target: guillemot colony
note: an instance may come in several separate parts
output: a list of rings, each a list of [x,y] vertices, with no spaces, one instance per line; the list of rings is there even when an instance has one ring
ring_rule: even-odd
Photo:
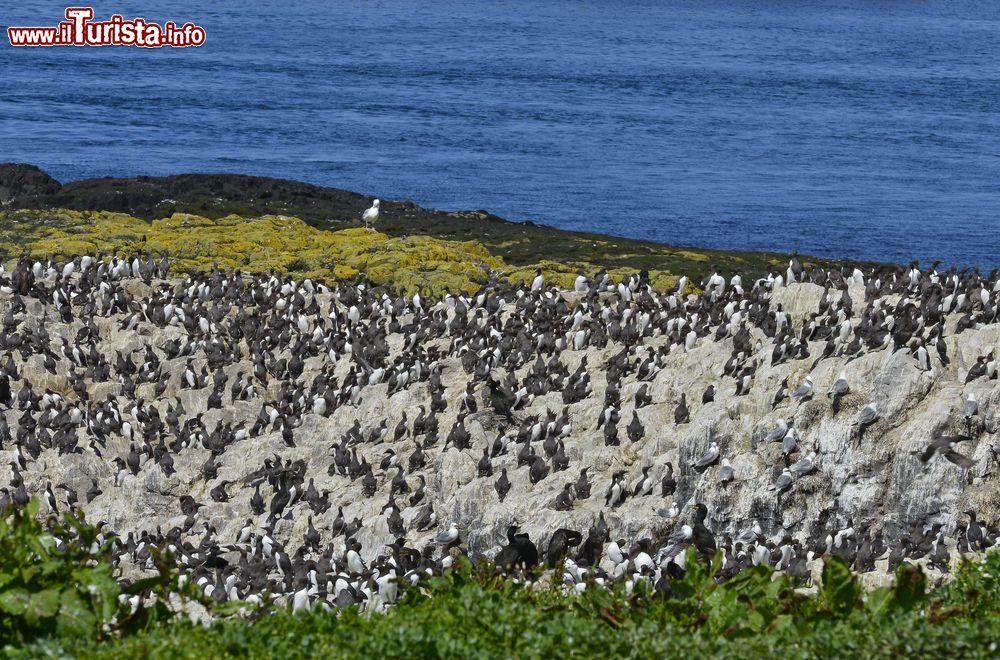
[[[133,575],[152,565],[149,546],[171,546],[184,570],[218,601],[270,593],[296,608],[394,599],[393,577],[411,581],[450,564],[458,551],[485,557],[503,567],[540,563],[563,570],[564,581],[579,588],[593,578],[645,579],[665,588],[692,544],[704,557],[723,551],[723,577],[762,562],[808,579],[823,553],[841,554],[858,572],[884,571],[907,558],[942,571],[961,552],[982,550],[995,542],[1000,490],[996,476],[998,303],[1000,279],[971,272],[884,268],[877,271],[805,270],[794,258],[786,271],[748,283],[713,272],[698,294],[687,294],[683,277],[674,291],[653,292],[640,273],[621,283],[579,275],[574,292],[551,289],[539,274],[529,287],[488,287],[473,296],[449,295],[440,301],[409,299],[351,284],[330,289],[314,282],[218,271],[170,279],[168,261],[83,258],[62,264],[19,261],[12,273],[0,272],[2,449],[10,459],[0,508],[19,507],[38,494],[51,514],[74,508],[121,538],[116,550],[121,573]]]

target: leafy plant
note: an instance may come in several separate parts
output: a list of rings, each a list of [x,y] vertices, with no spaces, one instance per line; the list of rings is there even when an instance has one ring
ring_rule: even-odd
[[[0,638],[7,642],[23,642],[50,636],[101,640],[114,630],[136,630],[154,620],[167,621],[174,613],[165,605],[170,592],[178,584],[176,568],[170,557],[156,557],[157,574],[123,588],[113,576],[112,557],[114,537],[102,538],[99,530],[68,513],[61,522],[52,519],[38,520],[39,502],[34,498],[22,509],[15,509],[7,518],[0,518]],[[144,606],[134,608],[129,601],[131,596]]]
[[[177,584],[168,557],[159,557],[161,577],[119,592],[143,594],[146,601],[139,614],[122,619],[123,608],[100,609],[106,598],[89,599],[74,572],[94,569],[107,578],[108,556],[93,548],[95,529],[38,524],[28,510],[0,528],[0,550],[20,553],[20,560],[0,559],[5,582],[0,594],[18,587],[27,593],[9,597],[18,614],[4,613],[4,653],[11,657],[66,656],[86,658],[161,657],[519,657],[523,658],[662,657],[760,657],[779,653],[784,657],[995,657],[1000,644],[1000,552],[964,562],[951,584],[928,592],[926,576],[916,566],[904,565],[897,569],[894,586],[865,592],[840,558],[825,557],[821,583],[813,594],[791,577],[762,564],[725,581],[719,580],[720,555],[710,565],[689,554],[684,576],[656,585],[644,579],[602,587],[592,582],[582,592],[561,583],[561,573],[527,572],[505,578],[485,562],[473,563],[461,557],[442,575],[422,579],[414,586],[401,579],[402,598],[384,614],[369,614],[354,606],[332,613],[315,606],[312,612],[295,614],[282,610],[255,617],[218,619],[208,627],[174,615],[165,607],[166,587]],[[74,621],[58,622],[76,610],[63,607],[63,597],[81,601],[88,625],[73,628]],[[40,566],[55,557],[57,570],[44,574]],[[17,562],[26,561],[30,579],[25,582]]]
[[[96,548],[96,531],[67,516],[66,522],[76,533],[70,535],[68,527],[45,528],[37,519],[39,503],[33,499],[23,510],[15,510],[9,520],[0,520],[0,635],[9,640],[29,640],[37,637],[51,635],[100,637],[103,625],[112,619],[119,607],[118,598],[121,589],[112,576],[110,561],[101,561],[110,554],[111,539]]]

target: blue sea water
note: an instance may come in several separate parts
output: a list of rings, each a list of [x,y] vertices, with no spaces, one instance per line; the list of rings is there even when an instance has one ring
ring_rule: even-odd
[[[509,218],[685,245],[739,249],[796,251],[828,256],[1000,267],[1000,4],[994,0],[692,1],[401,0],[272,2],[114,1],[93,2],[98,20],[115,13],[156,21],[196,22],[207,30],[207,45],[198,49],[65,48],[17,49],[0,45],[0,161],[35,162],[62,181],[94,176],[226,171],[298,179],[446,209],[486,209]],[[1,25],[55,25],[66,4],[28,0],[0,8]]]

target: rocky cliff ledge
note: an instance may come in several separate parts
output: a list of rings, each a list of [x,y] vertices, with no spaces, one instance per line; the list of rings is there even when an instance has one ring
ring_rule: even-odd
[[[313,282],[218,272],[170,280],[168,263],[86,259],[61,264],[21,263],[0,282],[4,381],[2,445],[12,467],[2,479],[4,499],[16,503],[35,493],[60,512],[73,505],[121,536],[124,566],[143,566],[143,541],[174,544],[192,570],[205,572],[205,553],[223,557],[240,593],[291,584],[300,564],[324,556],[332,570],[363,574],[401,537],[433,563],[453,546],[494,558],[514,523],[545,551],[558,529],[581,533],[568,580],[584,565],[614,575],[643,570],[641,557],[654,558],[658,572],[690,545],[722,549],[730,569],[763,561],[808,574],[812,553],[843,553],[859,571],[884,571],[885,563],[920,556],[943,571],[957,554],[991,545],[1000,512],[997,454],[996,306],[1000,284],[974,275],[909,271],[881,275],[789,267],[788,277],[815,283],[709,278],[701,295],[654,291],[637,275],[620,284],[580,279],[576,291],[549,289],[542,283],[434,301],[390,296],[361,286],[324,287]]]

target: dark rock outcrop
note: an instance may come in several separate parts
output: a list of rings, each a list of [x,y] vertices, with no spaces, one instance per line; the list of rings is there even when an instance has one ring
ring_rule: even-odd
[[[59,191],[61,184],[56,180],[35,165],[7,163],[8,164],[0,164],[0,205],[22,199],[37,198],[44,198]]]

